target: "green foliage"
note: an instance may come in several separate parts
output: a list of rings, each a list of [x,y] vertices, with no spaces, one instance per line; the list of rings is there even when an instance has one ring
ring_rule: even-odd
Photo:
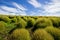
[[[41,40],[60,40],[60,17],[51,17],[51,16],[47,17],[46,16],[12,16],[12,15],[9,15],[9,16],[8,15],[0,15],[0,40],[4,40],[4,36],[5,38],[8,39],[6,38],[7,36],[6,35],[9,35],[10,36],[9,34],[11,34],[10,40],[31,40],[32,37],[32,40],[40,40],[41,39]],[[27,28],[28,29],[28,31],[26,29],[21,29],[21,28]],[[37,29],[39,29],[38,31]],[[32,36],[32,34],[34,35]],[[33,32],[35,32],[33,33]],[[31,36],[31,38],[30,37]],[[52,36],[54,36],[52,37]],[[54,37],[54,39],[53,38]],[[56,27],[56,28],[55,28]],[[44,29],[44,30],[43,29]],[[35,30],[36,30],[36,31]],[[29,31],[29,32],[28,32]],[[30,34],[29,33],[30,33]],[[8,37],[9,38],[9,37]]]
[[[18,28],[25,28],[27,24],[26,21],[19,16],[18,15],[15,19],[17,29]]]
[[[17,29],[13,31],[12,35],[12,39],[10,40],[31,40],[30,35],[28,31],[29,30],[23,29]]]
[[[33,27],[33,26],[35,22],[36,21],[32,18],[28,18],[27,23],[27,27],[25,28],[29,28]]]
[[[0,22],[0,33],[4,33],[3,34],[7,33],[6,29],[7,25],[5,22],[1,21]]]
[[[15,17],[11,19],[11,23],[17,23],[17,18]]]
[[[33,26],[36,28],[44,28],[48,26],[52,26],[52,23],[49,19],[45,18],[38,18],[36,21],[35,25]]]
[[[25,22],[22,18],[18,18],[17,22],[18,20],[17,27],[20,28],[25,28],[27,24],[26,21]]]
[[[50,18],[52,22],[54,27],[59,27],[60,25],[60,19],[58,18]]]
[[[23,20],[27,21],[27,17],[23,16],[25,17],[21,17]]]
[[[14,24],[8,24],[2,21],[0,21],[0,33],[4,34],[8,34],[15,26]]]
[[[0,16],[0,21],[3,21],[9,23],[11,22],[11,18],[10,20],[8,16]]]
[[[60,40],[60,29],[52,27],[48,27],[44,29],[53,36],[54,36],[55,40]]]
[[[42,29],[38,29],[34,32],[33,37],[32,39],[35,40],[54,40],[54,38],[48,33],[44,30]]]
[[[12,33],[10,31],[14,29],[16,29],[16,25],[12,23],[9,24],[8,23],[6,29],[8,33]]]
[[[0,40],[4,40],[7,35],[7,33],[8,35],[10,31],[15,27],[14,24],[10,24],[3,22],[5,21],[0,21]]]

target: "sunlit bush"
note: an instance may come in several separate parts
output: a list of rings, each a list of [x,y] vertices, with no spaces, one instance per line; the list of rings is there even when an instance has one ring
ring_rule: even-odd
[[[53,36],[54,36],[55,40],[60,40],[60,29],[52,27],[48,27],[44,29]]]
[[[12,35],[12,39],[10,40],[31,40],[30,35],[28,31],[29,30],[23,29],[17,29],[13,31]]]
[[[16,24],[18,28],[25,28],[27,26],[27,22],[20,17],[17,17],[17,24]]]
[[[17,23],[17,18],[15,17],[11,19],[11,23]]]
[[[32,39],[35,40],[54,40],[54,38],[48,33],[44,30],[42,29],[38,29],[34,32],[33,37]]]
[[[8,23],[11,22],[11,21],[8,16],[0,16],[0,21],[3,21]]]
[[[6,26],[7,28],[7,24],[5,22],[1,21],[0,22],[0,33],[4,34],[7,33]]]
[[[9,25],[8,23],[6,29],[8,33],[10,33],[14,30],[16,29],[16,25],[14,23],[10,23]]]
[[[28,18],[27,23],[27,27],[25,28],[30,28],[34,26],[35,20],[32,18]]]
[[[60,25],[60,19],[58,18],[50,18],[52,22],[54,27],[59,27]]]
[[[20,17],[24,20],[27,21],[28,20],[27,17],[23,16],[25,17]]]
[[[36,21],[35,25],[33,26],[36,28],[44,28],[48,26],[52,26],[52,23],[49,19],[45,18],[38,18]]]
[[[0,33],[3,34],[7,34],[15,27],[14,24],[9,24],[2,21],[0,21]]]

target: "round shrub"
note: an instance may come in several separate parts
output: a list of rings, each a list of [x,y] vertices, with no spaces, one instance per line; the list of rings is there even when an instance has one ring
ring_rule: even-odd
[[[9,23],[11,22],[11,18],[10,20],[8,16],[0,16],[0,21],[3,21]]]
[[[32,18],[28,18],[27,23],[27,27],[25,28],[29,28],[33,27],[33,26],[35,22],[36,21]]]
[[[23,16],[25,17],[21,17],[23,20],[27,21],[27,17]]]
[[[60,25],[60,19],[58,18],[50,18],[52,22],[54,27],[59,27]]]
[[[12,33],[12,31],[16,29],[16,25],[14,23],[10,23],[9,25],[8,23],[6,29],[8,33]]]
[[[28,31],[29,30],[23,29],[17,29],[13,31],[12,36],[12,40],[30,40],[30,35]]]
[[[36,40],[54,40],[54,38],[48,33],[44,30],[43,29],[39,29],[35,31],[33,35],[33,38],[31,39]]]
[[[11,18],[11,23],[17,23],[17,18],[15,16],[12,20]]]
[[[9,24],[2,21],[0,21],[0,33],[3,34],[7,34],[16,26],[13,24]]]
[[[0,33],[4,34],[7,33],[7,28],[6,30],[7,24],[5,22],[1,21],[0,22]]]
[[[44,29],[46,30],[46,31],[52,35],[55,39],[56,40],[60,40],[60,29],[52,27],[48,27]]]
[[[23,19],[19,17],[17,20],[18,21],[16,25],[17,25],[18,28],[25,28],[27,26],[27,22],[23,20]]]
[[[45,18],[38,18],[36,21],[35,25],[33,26],[36,28],[44,28],[48,26],[52,26],[52,23],[49,19]]]

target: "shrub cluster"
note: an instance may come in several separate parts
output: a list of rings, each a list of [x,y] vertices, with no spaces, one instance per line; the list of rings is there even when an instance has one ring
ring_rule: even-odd
[[[32,18],[28,18],[27,23],[27,27],[25,28],[30,28],[34,26],[35,20]]]
[[[20,17],[18,21],[20,22],[17,23],[17,27],[20,28],[25,28],[27,26],[27,22],[25,21],[21,18]]]
[[[31,40],[30,35],[28,31],[29,30],[23,29],[17,29],[13,31],[12,35],[12,39],[10,40]]]
[[[38,19],[37,19],[35,24],[34,27],[37,28],[44,28],[48,26],[52,26],[52,24],[51,20],[44,18],[40,18]]]
[[[60,40],[60,29],[53,27],[48,27],[44,29],[53,36],[55,40]]]
[[[60,17],[52,17],[38,16],[12,16],[4,15],[0,15],[0,40],[60,40]]]
[[[35,31],[33,35],[33,38],[31,39],[36,40],[54,40],[54,38],[48,33],[44,30],[43,29],[39,29]]]
[[[54,27],[59,27],[60,25],[60,19],[58,18],[50,18]]]
[[[7,33],[7,29],[6,31],[7,27],[7,24],[5,22],[1,21],[0,22],[0,33],[4,33],[3,34]]]

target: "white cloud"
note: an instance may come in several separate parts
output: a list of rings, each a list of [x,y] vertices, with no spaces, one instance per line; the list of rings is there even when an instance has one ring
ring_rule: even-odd
[[[45,7],[46,8],[45,11],[46,12],[51,13],[55,13],[60,11],[60,10],[59,6],[54,5],[54,7],[52,4],[51,6],[47,6],[47,8]]]
[[[6,6],[0,6],[1,9],[11,12],[15,13],[19,12],[15,9],[17,8],[14,8]]]
[[[39,14],[37,15],[48,16],[60,16],[60,12],[59,14],[60,10],[60,0],[51,0],[51,2],[45,2],[48,3],[43,5],[36,0],[29,0],[28,3],[32,4],[34,7],[43,9],[43,11],[41,12],[37,12],[40,10],[35,11],[38,13],[32,12],[31,16],[32,15],[36,15]],[[45,13],[45,14],[44,15],[44,13]]]
[[[3,15],[17,15],[15,13],[11,13],[4,11],[0,9],[0,14]]]
[[[26,8],[21,5],[14,2],[13,1],[13,5],[19,9],[22,10],[28,10]]]
[[[28,0],[28,3],[29,3],[34,6],[35,8],[41,8],[41,9],[44,9],[43,11],[40,12],[39,9],[36,12],[33,12],[33,11],[31,12],[30,16],[34,16],[37,15],[37,16],[40,15],[40,16],[42,15],[42,16],[60,16],[60,13],[59,12],[60,12],[60,0],[51,0],[52,2],[46,2],[47,4],[46,5],[43,5],[36,0]],[[27,9],[23,6],[21,4],[17,4],[18,3],[12,2],[12,5],[15,6],[16,8],[8,7],[8,6],[0,6],[0,8],[2,8],[0,9],[0,14],[6,14],[6,15],[27,15],[25,11],[28,10],[29,11],[28,9]],[[6,10],[6,11],[3,11],[3,10]],[[2,11],[1,9],[3,9]],[[11,11],[12,13],[10,13]],[[6,12],[6,11],[8,11]],[[44,13],[46,13],[44,14]]]
[[[50,0],[53,1],[45,5],[43,5],[42,9],[43,9],[45,10],[40,13],[44,15],[45,12],[45,16],[60,16],[60,0]]]
[[[0,9],[0,14],[5,15],[5,14],[8,15],[7,13],[9,12],[6,12]]]
[[[21,16],[27,15],[26,12],[18,9],[6,6],[0,6],[0,14],[9,15],[23,15]],[[4,10],[5,10],[5,11],[4,12]]]
[[[41,7],[41,4],[36,0],[28,0],[28,3],[32,4],[35,8],[37,8]]]

